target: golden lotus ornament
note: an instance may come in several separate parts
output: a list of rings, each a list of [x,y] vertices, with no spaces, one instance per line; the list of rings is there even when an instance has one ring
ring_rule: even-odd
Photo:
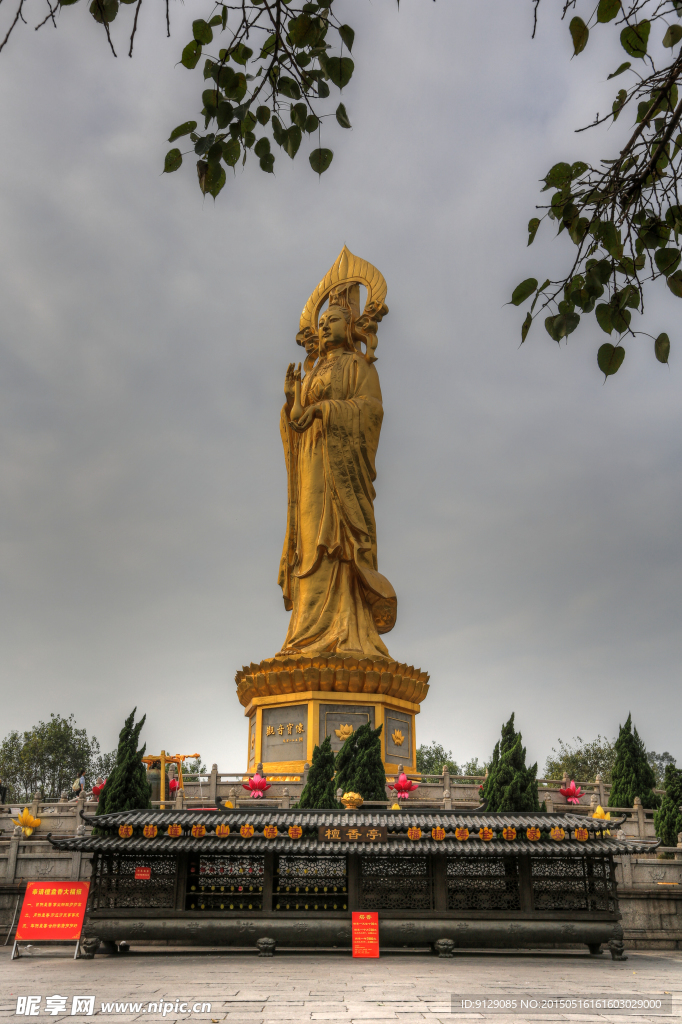
[[[354,726],[351,724],[341,724],[339,728],[334,730],[337,737],[341,742],[345,742],[354,732]]]
[[[346,809],[357,809],[363,805],[364,801],[360,794],[352,792],[346,792],[341,797],[341,802]]]
[[[27,837],[31,835],[35,829],[39,827],[41,823],[41,819],[32,816],[27,807],[25,807],[23,811],[18,815],[17,819],[12,819],[14,824],[21,827],[23,835]]]

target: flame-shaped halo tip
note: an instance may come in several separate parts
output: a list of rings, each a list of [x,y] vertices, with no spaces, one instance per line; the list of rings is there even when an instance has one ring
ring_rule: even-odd
[[[317,332],[320,311],[330,292],[339,285],[355,283],[364,285],[367,290],[366,312],[371,304],[377,311],[383,306],[387,292],[387,284],[382,274],[370,263],[355,256],[344,246],[334,264],[313,292],[303,310],[300,321],[300,332],[309,329]]]

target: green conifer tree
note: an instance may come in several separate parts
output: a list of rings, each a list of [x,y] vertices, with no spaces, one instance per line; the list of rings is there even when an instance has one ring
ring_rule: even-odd
[[[147,780],[145,767],[141,759],[145,752],[146,744],[138,750],[139,735],[146,719],[145,714],[138,723],[134,724],[136,708],[134,708],[120,733],[115,765],[100,795],[96,815],[132,810],[151,808],[151,786]]]
[[[514,731],[514,712],[508,722],[502,727],[501,738],[495,745],[492,761],[487,779],[482,788],[481,795],[486,802],[486,809],[493,812],[504,811],[513,812],[536,811],[540,810],[537,792],[537,763],[530,768],[526,767],[526,748],[522,746],[522,735]]]
[[[335,792],[340,788],[343,793],[352,791],[350,783],[353,777],[357,743],[357,733],[353,732],[345,741],[343,745],[336,755],[335,762],[336,773],[335,784]]]
[[[615,760],[612,772],[612,786],[609,797],[609,806],[631,808],[634,804],[634,799],[638,796],[645,808],[657,808],[660,799],[653,792],[656,782],[655,773],[647,758],[646,749],[636,730],[632,728],[632,717],[630,713],[624,726],[619,727],[619,735],[615,745]]]
[[[335,769],[334,756],[331,746],[331,737],[327,735],[320,746],[315,746],[313,753],[311,766],[308,773],[307,782],[298,801],[297,807],[301,809],[338,809],[342,807],[335,798],[336,784],[334,780]]]
[[[352,775],[349,782],[350,791],[359,793],[365,801],[383,801],[387,800],[386,791],[386,776],[381,754],[381,739],[382,725],[373,730],[371,724],[367,723],[359,728],[356,733],[356,744],[352,767]]]
[[[682,803],[682,770],[676,768],[674,764],[667,764],[665,772],[665,795],[662,800],[660,808],[654,814],[654,821],[656,834],[662,841],[664,846],[677,846],[677,839],[678,833],[682,832],[682,813],[679,808]]]

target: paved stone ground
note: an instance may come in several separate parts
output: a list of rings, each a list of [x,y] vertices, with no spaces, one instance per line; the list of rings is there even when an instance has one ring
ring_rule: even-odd
[[[615,1024],[662,1019],[647,1015],[634,1017],[608,1013],[567,1014],[547,1012],[528,1014],[451,1013],[452,993],[491,997],[507,993],[527,997],[609,995],[649,996],[673,992],[673,1020],[682,1022],[682,952],[645,951],[631,952],[626,962],[612,962],[608,954],[595,958],[577,953],[458,953],[451,960],[416,954],[388,954],[377,960],[355,960],[344,954],[279,954],[269,960],[252,954],[136,947],[128,956],[98,956],[93,960],[72,960],[66,950],[10,961],[11,947],[0,948],[0,1019],[27,1020],[16,1015],[18,996],[41,995],[40,1021],[71,1019],[73,995],[95,996],[94,1013],[76,1014],[75,1021],[167,1021],[193,1019],[232,1024],[302,1024],[319,1021],[329,1024],[423,1024],[453,1024],[457,1021],[490,1021],[494,1024],[541,1024],[546,1021],[611,1022]],[[46,1014],[46,996],[67,996],[66,1013]],[[101,1007],[104,1002],[141,1003],[143,1008],[114,1013]],[[146,1010],[148,1003],[166,1003],[166,1013]],[[210,1010],[191,1012],[195,1003],[210,1003]],[[175,1009],[176,1001],[189,1003],[187,1010]]]

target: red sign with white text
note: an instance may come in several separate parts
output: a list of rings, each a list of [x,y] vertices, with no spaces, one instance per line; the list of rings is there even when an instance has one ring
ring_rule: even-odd
[[[28,882],[16,934],[16,940],[79,940],[89,892],[89,882],[52,882]]]
[[[151,876],[151,866],[135,866],[135,880],[150,880]]]
[[[379,948],[379,918],[377,912],[352,912],[352,957],[371,958],[376,958],[380,957]]]

